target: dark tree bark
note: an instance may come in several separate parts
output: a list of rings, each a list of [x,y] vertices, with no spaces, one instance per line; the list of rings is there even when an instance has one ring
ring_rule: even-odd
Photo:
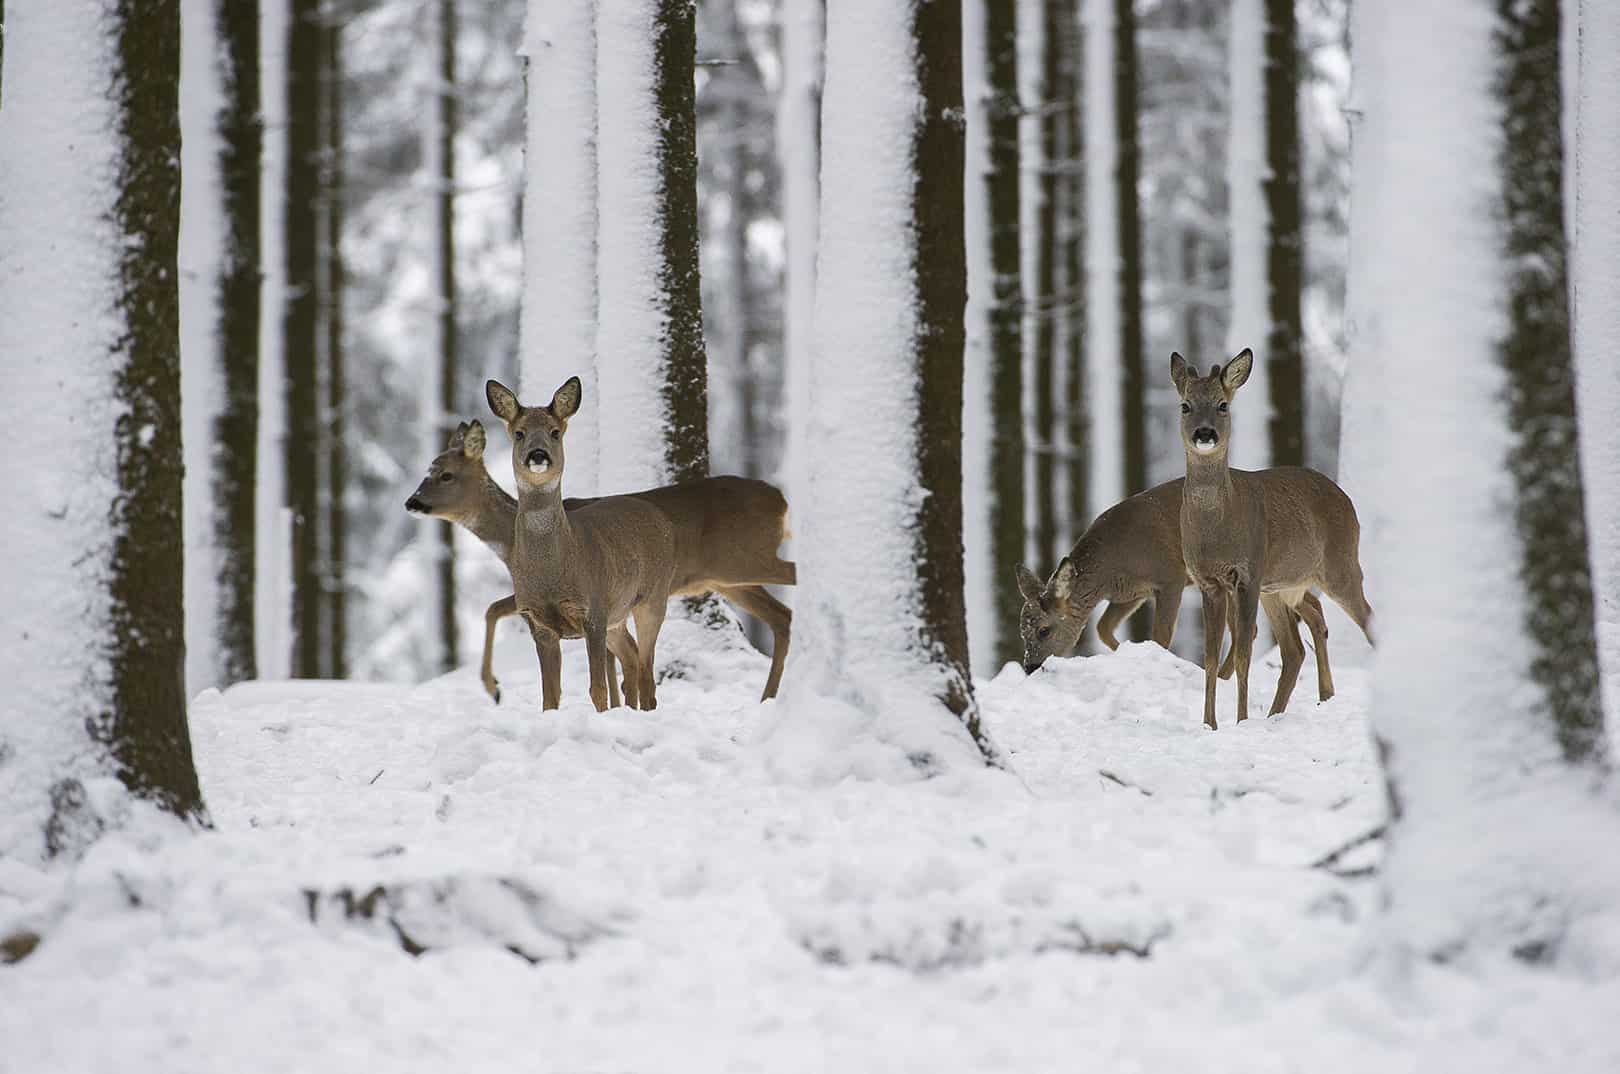
[[[1066,445],[1063,467],[1067,478],[1067,500],[1064,510],[1069,531],[1068,544],[1078,537],[1091,518],[1088,454],[1089,429],[1084,344],[1086,325],[1084,264],[1085,208],[1083,131],[1081,121],[1083,45],[1076,0],[1061,0],[1058,21],[1061,35],[1056,98],[1063,103],[1059,141],[1061,167],[1058,175],[1061,222],[1059,228],[1059,286],[1064,296],[1062,345],[1059,356],[1066,373],[1062,411]]]
[[[677,483],[709,476],[707,362],[704,342],[700,285],[695,82],[696,0],[660,0],[656,17],[654,52],[659,129],[656,158],[661,179],[660,291],[667,305],[668,360],[663,391],[669,420],[666,463],[670,480]]]
[[[1508,331],[1497,352],[1508,376],[1507,410],[1512,436],[1508,465],[1516,487],[1515,516],[1522,543],[1521,573],[1526,599],[1525,637],[1534,650],[1530,675],[1541,689],[1540,708],[1555,725],[1564,756],[1571,762],[1603,763],[1607,749],[1600,695],[1593,601],[1574,398],[1564,207],[1561,85],[1559,75],[1560,17],[1558,0],[1499,1],[1495,36],[1499,59],[1493,88],[1505,112],[1501,158],[1506,246],[1501,255],[1508,270]]]
[[[918,508],[917,557],[924,643],[951,672],[943,701],[963,722],[987,759],[992,755],[972,696],[965,617],[962,539],[961,458],[966,281],[963,101],[962,76],[962,11],[959,3],[918,3],[914,9],[917,73],[923,106],[916,137],[913,189],[916,281],[918,398],[917,463],[922,486],[928,493]]]
[[[984,46],[989,95],[986,105],[989,170],[986,179],[989,219],[991,294],[987,310],[991,423],[989,496],[997,664],[1019,657],[1019,619],[1023,600],[1009,565],[1024,561],[1025,513],[1023,413],[1023,328],[1018,71],[1016,5],[984,0]]]
[[[1264,64],[1267,177],[1262,181],[1268,210],[1267,273],[1270,332],[1267,344],[1267,376],[1271,400],[1270,448],[1272,465],[1304,465],[1306,460],[1303,337],[1301,302],[1304,279],[1300,133],[1298,112],[1299,64],[1294,0],[1265,0]]]
[[[1057,98],[1062,36],[1062,0],[1044,0],[1041,11],[1041,64],[1037,100],[1025,103],[1036,118],[1040,147],[1035,186],[1034,274],[1029,291],[1034,301],[1030,326],[1033,428],[1033,537],[1038,563],[1053,562],[1058,555],[1056,478],[1055,329],[1061,303],[1056,291],[1057,237],[1057,182],[1058,134],[1061,123]]]
[[[120,0],[110,13],[117,47],[116,68],[109,81],[116,104],[119,150],[114,219],[124,239],[118,246],[118,308],[125,330],[109,360],[116,364],[118,397],[128,407],[113,430],[119,494],[110,508],[110,528],[114,538],[109,574],[111,634],[106,658],[112,686],[110,709],[92,720],[92,733],[108,747],[120,779],[131,791],[183,816],[203,817],[203,805],[187,727],[184,663],[183,553],[180,541],[183,467],[181,441],[179,329],[177,277],[180,183],[179,69],[180,36],[178,0]],[[53,798],[72,798],[71,789],[59,787]]]
[[[292,513],[292,676],[313,678],[321,673],[323,654],[321,627],[323,596],[319,541],[320,519],[318,456],[321,439],[318,360],[320,312],[319,263],[322,128],[321,87],[323,60],[321,13],[319,0],[290,0],[287,48],[287,139],[285,227],[286,292],[283,335],[287,430],[286,443],[287,501]]]
[[[457,332],[457,287],[455,271],[455,170],[454,143],[458,120],[456,56],[457,18],[455,0],[440,0],[437,6],[440,86],[437,138],[439,173],[435,178],[437,185],[436,214],[439,315],[439,428],[438,445],[445,443],[454,430],[458,404],[456,388],[459,362]],[[438,589],[442,599],[437,627],[442,669],[447,672],[456,666],[459,652],[459,634],[456,613],[454,526],[448,522],[439,522]]]
[[[327,506],[327,561],[325,587],[328,597],[328,673],[331,678],[347,678],[347,523],[346,378],[344,356],[344,298],[345,276],[342,252],[345,188],[343,165],[343,97],[342,24],[333,16],[327,23],[325,37],[325,131],[324,176],[326,223],[325,278],[327,420],[326,424]]]
[[[225,226],[218,326],[223,376],[222,410],[215,423],[212,483],[216,506],[214,541],[218,557],[218,624],[220,679],[222,686],[256,677],[255,637],[256,487],[258,420],[259,339],[261,311],[260,230],[263,121],[261,114],[259,70],[259,0],[215,0],[215,18],[224,47],[219,62],[224,105],[216,120],[221,141],[220,164]]]
[[[1142,245],[1138,184],[1139,152],[1136,20],[1133,0],[1115,0],[1115,50],[1116,126],[1118,157],[1116,177],[1120,266],[1122,398],[1124,441],[1124,478],[1127,495],[1147,488],[1146,406],[1143,362]],[[1133,619],[1133,632],[1143,629],[1141,615]]]

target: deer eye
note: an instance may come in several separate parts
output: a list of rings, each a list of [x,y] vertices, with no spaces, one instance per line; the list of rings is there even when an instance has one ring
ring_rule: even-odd
[[[455,480],[454,474],[450,472],[443,472],[439,477],[439,481],[442,483],[449,483]]]
[[[560,430],[552,429],[549,434],[551,439],[554,441],[560,440]]]
[[[1218,408],[1219,412],[1224,413],[1228,412],[1229,408],[1228,403],[1224,401],[1218,404]]]
[[[520,442],[524,440],[525,436],[525,432],[522,430],[516,430],[513,434],[514,440]]]
[[[1043,639],[1043,640],[1049,637],[1051,633],[1051,628],[1043,625],[1037,632],[1039,638]]]
[[[1190,414],[1192,409],[1189,403],[1185,402],[1181,402],[1181,412],[1184,414]]]

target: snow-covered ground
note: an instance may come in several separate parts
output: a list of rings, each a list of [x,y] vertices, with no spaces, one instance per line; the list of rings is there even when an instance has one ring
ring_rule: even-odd
[[[26,961],[0,969],[0,1071],[698,1071],[1284,1071],[1620,1071],[1620,987],[1504,965],[1470,971],[1374,958],[1377,881],[1336,876],[1310,863],[1380,822],[1382,789],[1365,728],[1366,683],[1347,623],[1334,631],[1339,697],[1318,706],[1308,665],[1288,714],[1206,733],[1200,725],[1201,672],[1148,644],[1057,664],[1027,680],[1014,666],[978,686],[986,721],[1017,775],[969,770],[907,785],[802,780],[765,741],[779,713],[756,702],[767,661],[673,619],[660,639],[660,662],[683,676],[660,687],[658,711],[594,713],[583,689],[583,653],[570,642],[564,709],[543,715],[527,638],[503,633],[497,656],[507,703],[489,704],[470,669],[417,687],[252,683],[196,701],[191,726],[216,832],[191,837],[140,825],[101,841],[71,879],[0,862],[0,931],[33,919],[46,938]],[[413,958],[388,923],[338,921],[336,890],[358,894],[389,884],[396,921],[429,952]],[[1275,680],[1274,656],[1253,673],[1262,712]],[[1082,951],[1114,944],[1151,950],[1150,957]],[[1219,711],[1229,720],[1235,697],[1223,683]],[[304,889],[320,890],[313,925]],[[1341,864],[1367,866],[1375,848]]]

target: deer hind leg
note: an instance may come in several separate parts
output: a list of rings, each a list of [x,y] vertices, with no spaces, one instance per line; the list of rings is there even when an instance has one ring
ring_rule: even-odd
[[[1298,633],[1298,619],[1283,596],[1276,594],[1261,594],[1260,603],[1282,655],[1282,667],[1274,699],[1268,716],[1285,711],[1303,663],[1303,645]]]
[[[623,670],[623,688],[622,703],[631,708],[638,708],[640,665],[638,650],[625,625],[621,623],[607,632],[606,644],[609,651],[608,673],[611,708],[620,705],[617,678],[614,673],[613,660],[615,657]]]
[[[666,613],[667,595],[655,596],[633,608],[640,666],[639,697],[640,709],[650,711],[657,707],[654,672],[655,664],[656,641]]]
[[[1215,702],[1217,670],[1226,623],[1227,602],[1223,590],[1201,587],[1203,602],[1205,690],[1203,719],[1206,726],[1212,730],[1217,729]]]
[[[725,587],[717,589],[719,595],[740,610],[757,618],[771,630],[773,638],[772,662],[761,700],[769,700],[777,694],[790,643],[792,614],[790,609],[772,596],[761,586]]]
[[[1109,650],[1117,650],[1120,644],[1115,635],[1116,628],[1140,607],[1146,600],[1146,596],[1127,601],[1111,602],[1099,618],[1097,629],[1098,637]]]
[[[1174,638],[1184,586],[1182,580],[1178,580],[1155,590],[1153,596],[1154,603],[1152,640],[1169,651]]]
[[[1326,701],[1334,696],[1335,691],[1328,658],[1328,631],[1323,607],[1314,593],[1306,591],[1295,610],[1304,621],[1310,631],[1316,656],[1317,673],[1319,690],[1319,700]]]
[[[1234,632],[1231,644],[1226,651],[1226,655],[1218,671],[1218,678],[1223,680],[1232,678],[1235,672],[1237,653],[1236,635]],[[1225,597],[1226,607],[1226,619],[1229,625],[1235,623],[1237,618],[1236,607],[1232,593],[1226,593]]]
[[[1376,646],[1371,630],[1372,609],[1363,591],[1363,577],[1359,564],[1351,563],[1348,568],[1335,572],[1334,576],[1324,580],[1323,590],[1359,627],[1370,644]]]
[[[516,599],[514,594],[495,602],[488,607],[485,614],[486,626],[480,672],[481,680],[485,690],[495,703],[499,704],[501,697],[498,680],[494,676],[492,665],[494,636],[499,620],[517,613]]]

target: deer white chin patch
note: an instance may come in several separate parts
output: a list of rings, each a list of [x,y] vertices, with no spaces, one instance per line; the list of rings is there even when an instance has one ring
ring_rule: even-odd
[[[1201,454],[1209,454],[1215,452],[1218,446],[1217,442],[1213,441],[1193,441],[1194,450]]]
[[[547,473],[552,469],[550,461],[534,462],[530,461],[525,464],[530,473],[541,474]]]

